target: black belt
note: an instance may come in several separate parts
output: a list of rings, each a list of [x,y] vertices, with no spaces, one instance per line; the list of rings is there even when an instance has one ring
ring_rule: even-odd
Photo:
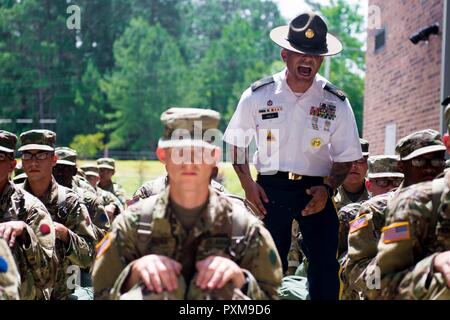
[[[291,172],[276,171],[278,172],[274,174],[270,174],[266,175],[258,173],[258,179],[271,179],[271,178],[283,180],[299,181],[311,183],[314,182],[318,182],[319,184],[323,183],[323,177],[315,176],[311,176],[301,175]]]

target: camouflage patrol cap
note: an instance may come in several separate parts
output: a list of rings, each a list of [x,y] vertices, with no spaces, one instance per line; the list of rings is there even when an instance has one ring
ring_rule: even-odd
[[[400,160],[404,161],[409,160],[424,154],[431,153],[439,151],[445,151],[446,148],[441,140],[441,135],[437,131],[430,129],[425,130],[417,131],[399,140],[396,147],[396,153],[400,156]]]
[[[369,156],[369,142],[365,139],[361,138],[359,139],[360,141],[361,147],[363,155],[364,156]]]
[[[55,149],[55,153],[58,157],[57,164],[67,165],[72,166],[76,166],[77,156],[77,152],[74,150],[70,148],[66,147],[59,147]]]
[[[54,151],[56,140],[56,135],[53,131],[47,130],[36,129],[34,130],[26,131],[20,135],[21,145],[18,151],[22,152],[23,151],[33,150]]]
[[[372,156],[368,158],[368,179],[377,178],[394,177],[403,178],[404,174],[400,170],[398,166],[398,156],[382,155],[377,156]]]
[[[190,146],[194,146],[210,148],[214,148],[213,142],[208,139],[209,134],[204,135],[207,130],[215,129],[217,130],[220,119],[220,113],[210,109],[188,108],[171,108],[162,113],[161,120],[165,127],[163,136],[158,143],[158,147],[162,148],[166,148]]]
[[[97,165],[99,169],[102,168],[113,170],[115,170],[115,160],[111,158],[99,158],[101,159],[97,159]]]
[[[12,133],[8,132],[9,131],[0,130],[0,151],[8,153],[14,153],[15,151],[17,140],[17,136]]]
[[[99,170],[96,164],[86,164],[80,167],[80,169],[84,172],[86,176],[92,176],[99,177]]]

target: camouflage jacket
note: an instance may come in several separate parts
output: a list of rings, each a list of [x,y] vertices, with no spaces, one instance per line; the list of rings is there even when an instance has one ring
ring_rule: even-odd
[[[341,186],[337,188],[337,192],[334,198],[334,201],[336,208],[338,211],[343,207],[349,204],[354,203],[361,203],[367,200],[371,197],[370,196],[364,184],[364,189],[362,194],[360,196],[356,201],[352,201],[349,197],[343,186]]]
[[[67,284],[69,266],[74,265],[83,268],[89,268],[92,264],[94,256],[94,244],[97,240],[94,233],[88,211],[77,194],[74,191],[57,184],[53,178],[48,192],[40,199],[46,207],[52,218],[55,222],[63,224],[69,229],[69,243],[67,246],[62,240],[56,239],[55,249],[58,262],[56,274],[56,284],[51,296],[55,299],[64,298],[72,292],[74,288],[70,288]],[[26,191],[31,190],[27,179],[23,186]]]
[[[114,182],[112,182],[107,186],[101,187],[103,186],[98,185],[98,187],[102,189],[110,192],[116,196],[119,200],[123,207],[126,203],[126,197],[127,199],[126,193],[122,186]]]
[[[26,223],[26,227],[24,230],[24,237],[18,237],[16,245],[12,250],[18,265],[21,278],[21,284],[20,293],[21,299],[43,299],[43,290],[52,286],[54,280],[52,276],[51,266],[55,243],[55,231],[51,217],[44,205],[36,198],[29,193],[10,182],[8,182],[0,199],[0,223],[11,221],[22,221]],[[22,242],[25,237],[28,243]]]
[[[144,199],[162,192],[167,188],[168,184],[168,177],[169,176],[165,175],[146,182],[134,193],[133,198],[140,197],[138,198]],[[216,181],[211,179],[211,186],[215,189],[220,192],[226,192],[225,187]]]
[[[20,276],[18,271],[12,254],[8,245],[4,239],[0,238],[0,300],[19,300],[19,296]]]
[[[112,193],[108,191],[102,189],[98,187],[97,186],[95,190],[96,192],[98,197],[101,199],[103,206],[107,207],[106,206],[111,204],[115,205],[116,209],[115,208],[114,216],[116,216],[120,214],[124,211],[124,207],[123,205],[117,197]]]
[[[169,188],[164,192],[154,197],[148,198],[129,207],[125,213],[116,218],[113,224],[112,230],[108,237],[98,245],[97,258],[94,264],[93,273],[94,293],[97,298],[118,298],[124,282],[130,271],[132,262],[137,259],[146,255],[155,254],[167,256],[183,264],[185,260],[199,261],[211,255],[218,255],[230,258],[243,268],[249,281],[248,290],[244,293],[252,299],[277,299],[277,287],[281,284],[282,271],[280,259],[271,235],[257,218],[248,213],[244,206],[238,205],[236,201],[210,188],[209,201],[189,235],[176,218],[169,204]],[[140,217],[145,209],[151,211],[151,221],[147,226],[151,236],[143,239],[137,234],[140,227]],[[234,224],[231,222],[238,218],[243,220],[243,236],[233,238],[231,234]],[[183,250],[184,244],[195,243],[192,251]]]
[[[356,217],[361,206],[361,202],[356,203],[351,203],[341,208],[338,213],[339,225],[338,253],[338,257],[342,257],[347,253],[348,245],[349,223]]]
[[[74,183],[73,183],[71,189],[79,195],[82,200],[82,202],[86,207],[88,211],[90,218],[93,223],[92,227],[94,231],[97,241],[100,241],[106,234],[110,227],[110,221],[108,216],[103,205],[103,201],[98,195],[95,189],[91,188],[81,187]]]
[[[378,268],[381,275],[381,290],[370,290],[369,299],[407,299],[412,300],[435,299],[450,299],[450,291],[446,285],[442,274],[433,271],[433,260],[437,253],[450,250],[450,200],[450,173],[447,173],[444,178],[436,179],[434,181],[417,184],[404,189],[395,197],[389,200],[386,212],[386,225],[383,229],[378,244],[376,258],[369,264],[366,279],[375,273],[370,268]]]

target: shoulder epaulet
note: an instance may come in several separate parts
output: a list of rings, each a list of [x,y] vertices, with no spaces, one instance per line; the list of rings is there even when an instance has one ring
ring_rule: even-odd
[[[337,96],[340,100],[345,101],[345,100],[347,97],[345,93],[342,90],[330,83],[327,83],[323,89]]]
[[[251,85],[251,90],[254,91],[255,91],[264,86],[274,82],[274,78],[273,76],[269,76],[261,79],[255,82]]]

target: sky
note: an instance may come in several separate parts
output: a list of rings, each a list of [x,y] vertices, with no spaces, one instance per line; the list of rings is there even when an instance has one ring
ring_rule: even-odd
[[[290,20],[294,17],[300,12],[310,9],[310,7],[306,4],[304,0],[274,0],[274,2],[278,3],[279,8],[282,15],[284,17],[288,20]],[[368,0],[347,0],[351,3],[355,3],[359,2],[361,6],[361,14],[367,17],[368,7]],[[327,4],[331,1],[327,0],[320,0],[318,1],[324,4]]]

